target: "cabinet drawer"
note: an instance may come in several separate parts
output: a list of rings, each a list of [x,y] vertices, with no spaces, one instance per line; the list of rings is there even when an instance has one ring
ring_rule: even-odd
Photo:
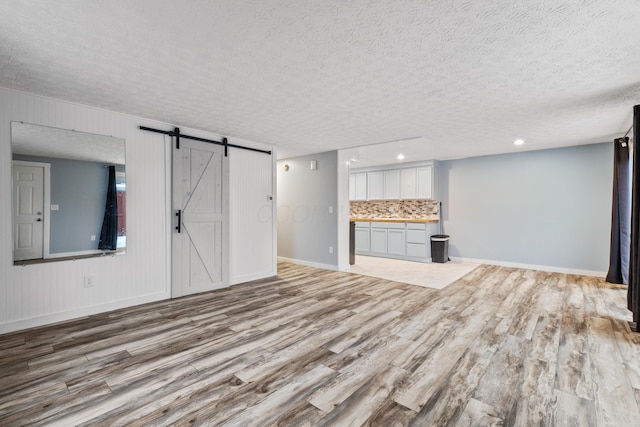
[[[409,243],[414,243],[425,244],[426,242],[426,235],[424,230],[418,230],[408,229],[406,232],[406,236],[408,244]]]
[[[369,228],[370,226],[370,222],[358,221],[356,221],[356,227],[361,228],[365,228],[363,227]]]
[[[405,223],[384,222],[372,222],[371,225],[372,228],[397,229],[405,229]]]
[[[408,222],[407,225],[407,229],[420,230],[426,230],[426,224],[424,223],[414,223]]]
[[[426,258],[426,244],[407,243],[407,251],[406,255],[410,257],[425,258]]]

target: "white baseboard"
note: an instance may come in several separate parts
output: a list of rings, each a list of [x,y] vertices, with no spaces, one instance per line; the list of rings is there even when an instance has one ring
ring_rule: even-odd
[[[170,293],[161,293],[149,295],[92,306],[56,313],[0,324],[0,334],[8,333],[30,328],[37,327],[70,320],[82,317],[105,312],[163,300],[170,299]]]
[[[252,274],[237,277],[230,279],[230,284],[231,286],[256,280],[273,277],[277,274],[273,271],[272,272]]]
[[[475,263],[499,266],[543,271],[548,272],[558,273],[579,275],[599,277],[606,277],[607,272],[577,269],[565,268],[560,267],[539,265],[518,263],[501,261],[480,259],[460,257],[450,257],[451,261],[471,262]]]
[[[294,263],[295,264],[312,267],[334,271],[338,271],[338,266],[334,265],[319,263],[312,262],[304,260],[294,259],[279,256],[278,261]]]

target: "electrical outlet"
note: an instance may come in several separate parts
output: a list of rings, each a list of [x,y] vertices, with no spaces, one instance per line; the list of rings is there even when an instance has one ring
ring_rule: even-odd
[[[93,276],[85,276],[84,279],[84,286],[85,288],[89,288],[94,286],[94,280]]]
[[[333,206],[329,206],[329,214],[333,214]]]
[[[329,248],[329,254],[333,254],[333,248],[331,245]]]

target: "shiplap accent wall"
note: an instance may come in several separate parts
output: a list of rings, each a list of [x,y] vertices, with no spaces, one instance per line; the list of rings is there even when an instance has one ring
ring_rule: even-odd
[[[170,241],[173,218],[170,203],[171,179],[171,149],[169,137],[139,130],[140,125],[171,130],[173,125],[7,89],[0,87],[0,274],[0,333],[6,332],[170,297]],[[14,267],[12,259],[11,204],[11,164],[10,121],[18,121],[119,137],[126,140],[127,220],[127,251],[124,255]],[[250,183],[243,184],[242,172],[244,165],[236,168],[236,161],[243,161],[237,149],[230,152],[230,171],[235,188],[230,188],[230,197],[238,207],[242,207],[243,190],[235,190],[250,187]],[[273,238],[267,242],[254,240],[240,231],[237,219],[229,235],[237,254],[245,247],[268,246],[273,248]],[[237,276],[256,278],[275,275],[275,255],[272,255],[272,270],[267,272],[262,266],[253,272],[250,259],[230,277],[233,284],[238,282]],[[181,127],[182,132],[219,140],[219,135]],[[84,288],[84,276],[93,276],[94,287]],[[267,144],[251,143],[256,148],[271,149]],[[271,227],[270,232],[274,234],[273,223],[262,223],[260,227]],[[238,264],[231,254],[231,265]],[[240,142],[229,137],[229,143]],[[230,218],[236,217],[232,207]]]

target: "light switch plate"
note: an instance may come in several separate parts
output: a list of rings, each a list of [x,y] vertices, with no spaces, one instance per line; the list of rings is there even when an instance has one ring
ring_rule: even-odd
[[[311,160],[310,163],[310,169],[313,170],[317,170],[317,161],[315,160]]]

